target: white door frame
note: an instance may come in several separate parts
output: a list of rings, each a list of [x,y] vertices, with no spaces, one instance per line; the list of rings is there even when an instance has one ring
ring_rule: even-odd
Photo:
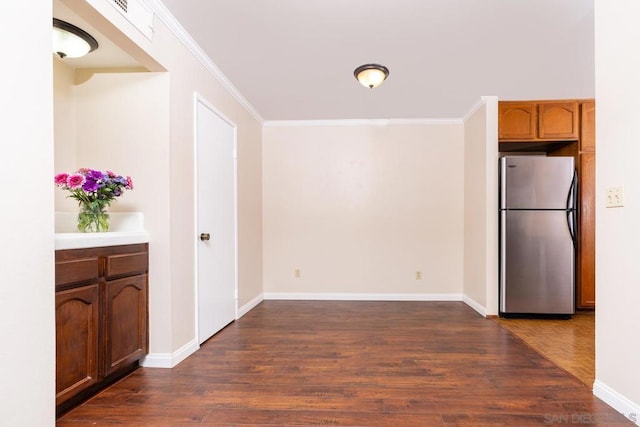
[[[195,335],[194,339],[199,346],[199,285],[198,280],[199,264],[198,259],[199,241],[197,237],[199,232],[198,227],[198,192],[199,188],[198,177],[198,171],[197,108],[199,103],[221,118],[225,122],[233,128],[233,186],[234,200],[233,204],[234,216],[234,250],[235,254],[234,277],[234,286],[235,308],[234,320],[238,320],[238,193],[237,189],[238,185],[237,172],[237,125],[227,117],[201,95],[197,92],[194,92],[193,115],[193,167],[194,173],[193,177],[194,189],[194,225],[192,238],[194,243],[194,276],[195,308],[194,313]]]

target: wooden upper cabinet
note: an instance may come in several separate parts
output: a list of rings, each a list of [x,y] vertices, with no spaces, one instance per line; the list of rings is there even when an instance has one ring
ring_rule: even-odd
[[[548,140],[577,140],[579,137],[579,102],[550,102],[548,103],[542,103],[538,104],[538,138]]]
[[[527,140],[536,138],[536,130],[537,112],[535,103],[503,102],[499,102],[499,139],[504,140]]]
[[[595,101],[586,101],[581,103],[581,125],[580,146],[580,150],[584,152],[591,152],[595,151]]]
[[[573,141],[579,139],[580,105],[578,101],[530,101],[526,102],[512,101],[500,101],[499,106],[499,115],[498,119],[499,129],[499,141]]]

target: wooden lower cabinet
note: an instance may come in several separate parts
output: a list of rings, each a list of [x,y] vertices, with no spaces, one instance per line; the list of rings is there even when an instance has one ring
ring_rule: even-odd
[[[137,244],[96,248],[61,250],[56,251],[56,408],[59,415],[137,367],[139,360],[148,352],[148,244]]]
[[[55,297],[56,331],[56,405],[61,403],[92,386],[98,382],[98,360],[99,348],[98,344],[99,324],[99,288],[98,283],[58,292]]]
[[[105,359],[105,375],[109,375],[138,360],[147,352],[147,292],[146,285],[147,275],[139,275],[106,282],[105,290]]]

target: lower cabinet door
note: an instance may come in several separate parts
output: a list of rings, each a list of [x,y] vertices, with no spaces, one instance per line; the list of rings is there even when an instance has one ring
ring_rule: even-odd
[[[98,382],[98,363],[99,345],[98,341],[99,319],[99,286],[97,283],[64,291],[56,292],[55,300],[56,328],[56,406]]]
[[[132,362],[140,359],[147,351],[147,275],[139,275],[106,282],[105,293],[105,376],[109,375],[124,367],[130,366]]]

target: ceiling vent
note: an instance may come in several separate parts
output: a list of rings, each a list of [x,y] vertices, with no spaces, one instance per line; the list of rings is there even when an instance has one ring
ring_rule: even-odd
[[[118,7],[123,10],[126,14],[127,11],[128,1],[126,0],[113,0],[113,1],[117,7]]]
[[[152,39],[153,31],[153,12],[149,6],[142,0],[108,0],[120,13],[126,17],[129,22],[133,24],[136,28],[150,40]]]

